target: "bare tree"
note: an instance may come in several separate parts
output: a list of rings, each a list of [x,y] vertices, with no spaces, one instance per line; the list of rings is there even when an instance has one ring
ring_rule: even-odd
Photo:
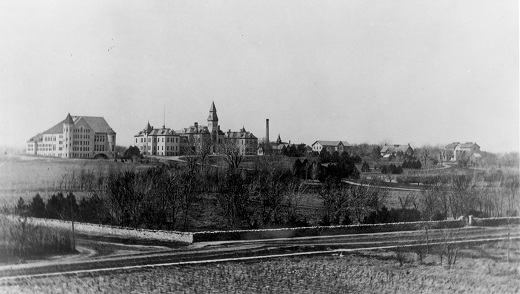
[[[219,152],[222,154],[225,161],[230,169],[235,169],[239,167],[244,158],[243,154],[237,140],[233,138],[226,138],[219,146]]]
[[[234,228],[240,218],[243,217],[246,212],[248,202],[248,197],[247,188],[240,174],[235,171],[229,171],[219,183],[219,192],[217,195],[217,200],[223,214],[227,221],[228,228]]]
[[[197,161],[200,165],[201,173],[204,174],[206,165],[207,163],[207,158],[211,153],[213,145],[212,141],[210,137],[203,136],[197,144],[195,144],[192,153],[192,155],[196,157]]]
[[[322,187],[318,194],[323,201],[323,204],[327,218],[331,223],[335,224],[339,224],[342,218],[343,217],[347,216],[348,206],[350,195],[349,191],[346,186],[341,183],[334,183],[327,181]]]
[[[303,181],[291,181],[286,187],[286,191],[284,194],[284,203],[287,210],[287,213],[289,220],[293,220],[297,218],[298,213],[298,209],[300,208],[302,197],[306,191],[307,187]]]
[[[362,223],[365,216],[374,211],[379,211],[385,203],[388,195],[388,190],[375,186],[363,184],[364,185],[354,185],[350,186],[349,208],[354,215],[356,219],[359,223]]]

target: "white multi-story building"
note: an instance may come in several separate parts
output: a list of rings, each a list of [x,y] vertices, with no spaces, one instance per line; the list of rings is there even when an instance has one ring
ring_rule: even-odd
[[[173,156],[177,156],[181,154],[181,139],[179,135],[174,131],[164,126],[160,129],[155,129],[148,123],[144,129],[134,136],[135,140],[135,144],[143,155]]]
[[[65,119],[49,129],[36,135],[27,141],[26,153],[39,156],[48,156],[68,158],[113,158],[115,154],[116,134],[103,117],[77,116],[71,116],[69,113]]]

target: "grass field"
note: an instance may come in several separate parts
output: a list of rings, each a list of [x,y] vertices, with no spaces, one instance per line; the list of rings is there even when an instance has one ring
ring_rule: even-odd
[[[148,168],[153,165],[125,162],[127,163],[115,162],[111,160],[70,159],[23,156],[8,156],[0,155],[0,201],[9,204],[14,204],[21,196],[26,201],[30,200],[37,192],[45,199],[54,193],[61,191],[66,187],[66,183],[73,175],[77,177],[82,173],[93,173],[94,175],[105,174],[112,169],[116,170],[127,169],[139,170]],[[71,190],[79,197],[83,196],[84,192]]]
[[[510,253],[510,262],[505,261],[505,252],[503,244],[485,244],[461,249],[459,259],[450,271],[439,265],[438,255],[427,255],[420,264],[412,252],[405,252],[405,262],[401,267],[396,258],[396,253],[391,251],[367,251],[355,254],[330,256],[297,257],[258,261],[160,267],[132,270],[123,270],[46,278],[32,278],[0,283],[0,292],[5,293],[178,293],[519,293],[520,289],[519,254],[518,245]]]

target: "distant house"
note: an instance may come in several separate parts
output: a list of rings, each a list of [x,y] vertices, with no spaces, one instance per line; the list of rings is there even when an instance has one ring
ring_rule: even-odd
[[[455,161],[455,149],[459,144],[460,146],[460,142],[454,142],[449,144],[444,147],[444,150],[442,155],[443,161]]]
[[[470,163],[473,165],[479,165],[481,163],[482,157],[480,154],[481,153],[473,153],[469,158]]]
[[[347,151],[347,148],[351,146],[348,142],[344,141],[333,141],[317,140],[311,145],[312,151],[316,152],[321,153],[322,150],[326,150],[330,153],[337,151],[338,153],[342,153],[343,151]]]
[[[479,155],[474,157],[475,158],[480,158],[480,147],[478,144],[471,142],[461,143],[457,142],[453,142],[445,146],[444,151],[442,155],[444,161],[456,161],[463,157],[470,158],[474,153]],[[479,160],[481,159],[474,159]]]
[[[387,156],[388,157],[391,155],[395,155],[401,152],[402,153],[407,155],[412,156],[414,155],[414,151],[410,144],[406,145],[396,144],[392,145],[384,145],[380,152],[381,156],[383,157]]]

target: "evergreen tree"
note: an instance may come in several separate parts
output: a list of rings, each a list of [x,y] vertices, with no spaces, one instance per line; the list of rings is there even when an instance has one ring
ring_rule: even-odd
[[[320,157],[319,155],[320,161],[321,163],[325,163],[330,162],[331,156],[331,154],[325,149],[320,152]]]
[[[42,198],[39,194],[36,194],[33,198],[30,207],[30,215],[34,217],[40,218],[44,218],[46,215],[45,204]]]
[[[288,154],[286,146],[284,145],[281,150],[281,155],[288,156]]]
[[[331,162],[340,162],[340,156],[338,151],[334,151],[331,156]]]
[[[363,164],[361,170],[363,172],[368,172],[370,171],[370,167],[368,163],[367,162],[363,162]]]

